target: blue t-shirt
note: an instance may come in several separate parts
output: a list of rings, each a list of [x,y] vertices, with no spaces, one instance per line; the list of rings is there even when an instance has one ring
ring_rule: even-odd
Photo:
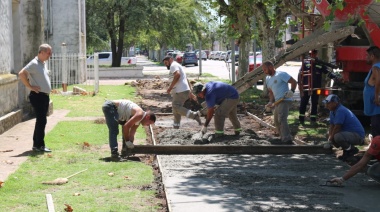
[[[363,96],[364,108],[364,114],[368,116],[373,116],[379,114],[380,114],[380,106],[378,106],[374,104],[375,92],[375,86],[372,86],[368,84],[368,82],[372,73],[372,69],[371,69],[368,74],[364,82]],[[380,68],[380,62],[373,65],[377,67]]]
[[[239,97],[238,91],[232,86],[228,84],[221,82],[214,82],[212,81],[205,84],[206,93],[205,94],[205,99],[208,108],[214,107],[215,105],[219,105],[226,99],[238,99]]]
[[[266,79],[266,84],[267,88],[271,89],[273,93],[275,100],[276,101],[284,97],[285,93],[285,92],[289,91],[288,82],[291,77],[288,73],[280,71],[276,71],[274,75],[272,76],[267,76]],[[289,99],[284,99],[287,100],[291,100],[291,98],[287,98]]]
[[[330,124],[335,125],[341,125],[341,131],[348,132],[354,132],[358,134],[362,137],[364,138],[365,136],[365,132],[363,127],[360,122],[354,114],[348,109],[344,106],[340,104],[339,105],[335,111],[330,111]]]

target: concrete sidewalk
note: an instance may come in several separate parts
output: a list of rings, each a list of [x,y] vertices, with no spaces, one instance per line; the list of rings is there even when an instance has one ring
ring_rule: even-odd
[[[19,166],[25,161],[32,152],[33,140],[33,135],[35,123],[35,118],[29,120],[21,122],[2,134],[0,136],[0,181],[5,181],[9,175],[16,171]],[[59,121],[63,120],[66,115],[68,114],[69,110],[54,110],[53,114],[47,117],[46,133],[53,129]],[[46,141],[46,146],[49,147],[49,143],[55,142],[53,141]]]

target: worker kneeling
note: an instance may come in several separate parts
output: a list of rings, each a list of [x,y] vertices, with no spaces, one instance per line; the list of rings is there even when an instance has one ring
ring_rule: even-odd
[[[201,83],[195,83],[193,87],[193,92],[197,97],[205,99],[207,107],[207,114],[205,123],[201,130],[202,134],[205,134],[207,131],[207,127],[215,113],[214,123],[215,125],[215,137],[220,137],[224,135],[224,126],[225,118],[228,117],[234,127],[235,135],[239,135],[241,131],[241,126],[239,121],[237,117],[237,106],[239,102],[239,95],[236,89],[232,86],[228,84],[221,82],[215,82],[211,81],[204,85]],[[217,105],[220,105],[216,108],[216,107]]]
[[[360,122],[354,114],[347,108],[340,104],[340,100],[338,96],[334,94],[330,94],[326,99],[322,101],[330,112],[330,122],[328,138],[329,143],[325,144],[324,147],[328,148],[329,144],[333,144],[337,148],[341,147],[343,151],[343,155],[337,158],[343,161],[348,161],[346,160],[357,153],[358,153],[358,149],[353,145],[363,145],[365,136],[365,132],[363,127]]]

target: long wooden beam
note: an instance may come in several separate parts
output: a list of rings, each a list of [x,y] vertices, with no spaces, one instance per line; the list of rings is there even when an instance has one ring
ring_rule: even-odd
[[[272,154],[280,155],[287,154],[331,154],[333,150],[329,149],[325,149],[321,146],[312,145],[308,146],[279,145],[261,146],[237,146],[215,145],[135,145],[135,147],[129,151],[133,154],[146,154],[169,155],[175,155],[190,154],[194,155],[199,154],[249,154],[253,155]]]
[[[336,26],[335,28],[327,32],[322,29],[316,31],[312,34],[301,40],[297,42],[274,58],[270,59],[273,63],[276,68],[282,65],[287,61],[291,60],[310,50],[323,46],[331,42],[337,41],[350,35],[354,33],[355,27],[353,26]],[[262,69],[262,66],[259,67],[245,75],[232,85],[241,93],[250,88],[259,80],[262,79],[266,76]]]

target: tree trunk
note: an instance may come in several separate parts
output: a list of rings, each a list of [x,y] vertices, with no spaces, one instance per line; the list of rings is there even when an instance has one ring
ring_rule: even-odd
[[[240,38],[239,53],[239,69],[238,67],[239,75],[238,73],[239,77],[240,78],[245,75],[248,71],[249,63],[249,59],[248,61],[249,56],[250,36],[246,34],[245,33],[243,37],[243,34]]]
[[[262,31],[262,48],[263,62],[275,57],[275,52],[276,48],[275,45],[275,41],[277,36],[277,32],[269,28],[264,28],[266,29]],[[261,95],[261,97],[266,98],[268,97],[268,91],[266,86],[264,86],[263,87],[263,91]],[[263,80],[264,83],[263,84],[265,85],[265,77]]]

